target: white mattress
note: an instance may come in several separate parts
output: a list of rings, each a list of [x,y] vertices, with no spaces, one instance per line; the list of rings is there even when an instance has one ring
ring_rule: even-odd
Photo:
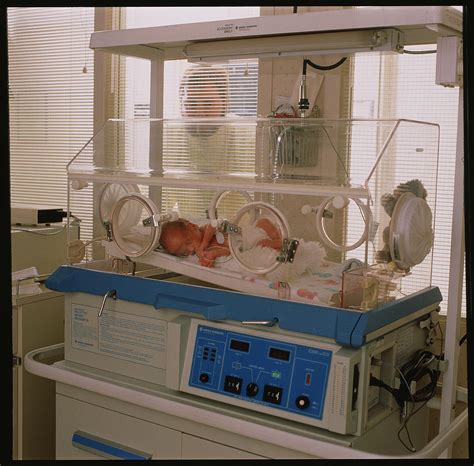
[[[339,292],[342,286],[342,272],[347,266],[348,261],[342,264],[337,264],[323,260],[319,271],[315,273],[305,273],[289,281],[289,297],[281,289],[279,294],[278,281],[271,280],[264,275],[258,276],[242,270],[231,256],[216,259],[214,267],[205,267],[200,265],[196,256],[190,256],[185,258],[173,256],[156,250],[137,259],[141,263],[148,264],[226,288],[233,290],[251,294],[315,304],[338,305],[339,301]],[[122,256],[113,243],[104,242],[107,252],[118,257]]]

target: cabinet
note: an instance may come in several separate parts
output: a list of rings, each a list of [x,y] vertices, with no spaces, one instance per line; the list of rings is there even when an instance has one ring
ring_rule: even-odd
[[[42,292],[38,294],[13,297],[12,315],[13,327],[12,331],[14,363],[13,370],[13,458],[18,460],[39,459],[49,459],[54,458],[55,445],[55,385],[54,381],[34,375],[25,370],[23,363],[24,357],[29,351],[42,347],[64,342],[64,298],[62,294],[42,288]]]
[[[186,434],[182,434],[182,459],[264,459],[265,457],[253,454],[247,451],[234,448],[221,444]]]
[[[89,403],[58,394],[56,399],[57,439],[56,459],[132,459],[133,455],[147,459],[247,459],[264,457],[247,451],[204,439],[142,419]]]
[[[180,457],[181,449],[181,433],[177,431],[160,426],[150,422],[60,395],[57,395],[57,444],[56,459],[124,459],[131,455],[141,456],[145,459],[175,459]],[[84,439],[92,438],[94,442],[74,441],[75,435],[77,440],[79,434]]]

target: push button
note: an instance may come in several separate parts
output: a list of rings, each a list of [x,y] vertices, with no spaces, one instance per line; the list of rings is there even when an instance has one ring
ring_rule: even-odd
[[[226,376],[225,378],[224,387],[224,391],[236,394],[240,394],[241,392],[242,383],[242,379],[237,377],[231,376]]]
[[[264,385],[263,397],[263,401],[266,401],[273,404],[281,404],[282,392],[282,388],[268,385]]]
[[[205,373],[201,373],[199,376],[199,379],[201,383],[207,383],[209,380],[209,374]]]

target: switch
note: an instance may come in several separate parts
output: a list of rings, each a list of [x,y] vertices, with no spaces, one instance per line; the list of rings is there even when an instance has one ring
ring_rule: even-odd
[[[205,373],[201,373],[199,377],[200,382],[205,383],[207,383],[209,380],[209,374]]]
[[[224,391],[236,394],[241,394],[242,379],[237,377],[231,376],[226,376],[225,378],[224,387]]]
[[[273,404],[281,404],[282,394],[282,388],[268,385],[265,385],[264,388],[263,397],[263,401],[266,401]]]
[[[246,393],[248,397],[252,397],[256,396],[259,390],[259,388],[257,384],[253,383],[249,383],[246,388]]]

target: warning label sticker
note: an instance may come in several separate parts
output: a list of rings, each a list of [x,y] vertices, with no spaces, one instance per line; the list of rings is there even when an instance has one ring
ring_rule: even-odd
[[[77,305],[72,308],[71,329],[71,340],[73,348],[85,350],[142,364],[159,367],[166,348],[166,322],[159,319],[120,312],[104,310],[99,319],[97,315],[99,310],[91,307]]]

